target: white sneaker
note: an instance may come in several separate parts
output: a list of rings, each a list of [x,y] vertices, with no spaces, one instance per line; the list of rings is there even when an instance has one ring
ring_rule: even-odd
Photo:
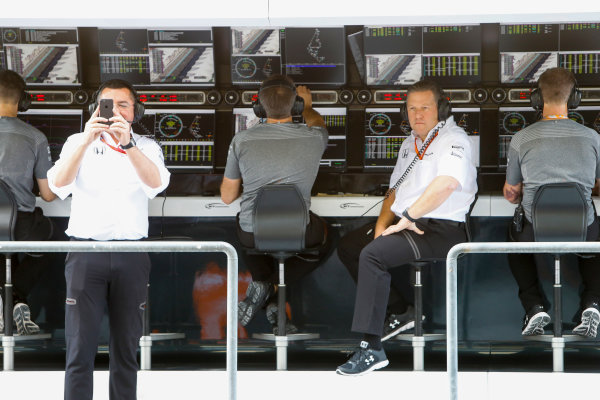
[[[23,303],[17,303],[14,307],[13,312],[13,316],[15,324],[17,328],[17,333],[20,335],[31,335],[39,333],[40,329],[39,326],[32,321],[30,315],[30,310],[27,304]]]

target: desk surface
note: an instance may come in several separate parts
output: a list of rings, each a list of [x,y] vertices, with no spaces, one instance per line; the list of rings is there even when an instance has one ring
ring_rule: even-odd
[[[187,197],[158,197],[149,201],[149,216],[158,217],[163,215],[167,217],[234,217],[239,211],[239,199],[230,205],[224,204],[219,197],[210,197],[191,196]],[[377,205],[367,212],[364,216],[378,216],[381,205],[376,203],[381,201],[384,197],[376,196],[317,196],[312,198],[311,210],[321,216],[328,217],[359,217],[372,206]],[[471,216],[482,217],[507,217],[513,215],[515,205],[511,204],[499,195],[479,195]],[[43,209],[45,215],[55,217],[68,217],[70,212],[70,198],[63,201],[58,199],[50,203],[44,201],[38,198],[36,204]],[[600,199],[595,198],[596,207],[600,206]]]

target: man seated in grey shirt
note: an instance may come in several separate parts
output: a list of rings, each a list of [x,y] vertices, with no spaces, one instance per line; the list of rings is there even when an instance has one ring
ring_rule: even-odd
[[[53,233],[52,222],[42,214],[42,209],[35,207],[36,199],[33,193],[34,177],[38,186],[42,199],[49,202],[57,197],[49,188],[46,173],[52,166],[47,139],[43,133],[17,118],[18,111],[25,111],[27,104],[24,80],[16,73],[9,70],[2,70],[0,74],[0,176],[14,195],[17,205],[17,218],[14,235],[16,240],[27,241],[49,240]],[[20,255],[13,265],[13,287],[15,304],[13,310],[14,320],[19,334],[33,334],[39,332],[39,327],[31,320],[30,311],[26,301],[29,292],[39,280],[44,270],[45,257],[35,258],[28,255]],[[3,307],[0,307],[0,331],[3,331]],[[5,276],[4,267],[0,273],[0,284],[4,286]]]
[[[600,139],[598,133],[568,118],[568,104],[575,94],[575,78],[571,72],[562,68],[553,68],[544,72],[539,78],[538,87],[543,103],[543,119],[515,134],[510,143],[504,196],[510,203],[518,203],[521,197],[525,216],[522,231],[518,232],[511,222],[510,240],[524,242],[534,241],[531,209],[535,193],[541,185],[553,183],[572,182],[579,184],[588,203],[587,228],[587,241],[596,241],[599,233],[599,224],[591,197],[592,189],[600,177]],[[533,254],[508,254],[509,265],[519,287],[519,297],[526,313],[522,330],[524,336],[544,334],[544,326],[550,322],[550,317],[546,310]],[[578,258],[579,267],[584,287],[581,297],[581,320],[572,332],[587,337],[595,337],[600,319],[600,258],[594,256],[590,258]]]
[[[318,171],[319,163],[328,141],[328,135],[323,118],[313,109],[310,90],[302,85],[296,89],[292,80],[284,75],[273,75],[262,83],[258,100],[266,112],[266,123],[260,123],[249,129],[236,134],[230,145],[227,162],[221,189],[221,197],[224,203],[229,204],[241,196],[240,211],[238,218],[238,238],[245,247],[254,248],[254,240],[252,218],[255,200],[258,190],[263,186],[275,183],[296,184],[302,195],[309,210],[311,201],[310,192]],[[250,256],[242,252],[242,256],[252,275],[253,281],[248,288],[246,299],[239,304],[238,315],[243,326],[247,325],[259,309],[265,306],[276,290],[278,275],[274,260],[268,256]],[[325,222],[313,213],[309,213],[310,223],[306,227],[305,246],[316,247],[324,243],[325,233]],[[293,283],[319,266],[316,262],[308,262],[293,258],[286,262],[286,283]],[[277,304],[269,303],[266,308],[268,321],[276,326],[277,316]],[[301,107],[302,99],[304,103],[302,114],[306,124],[300,124],[292,122],[292,113]],[[285,329],[290,333],[296,330],[289,322]],[[323,246],[323,255],[327,246]]]

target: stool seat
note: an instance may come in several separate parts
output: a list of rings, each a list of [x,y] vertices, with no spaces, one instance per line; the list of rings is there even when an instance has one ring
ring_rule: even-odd
[[[253,232],[255,244],[255,248],[245,248],[246,253],[254,255],[259,254],[268,255],[276,259],[279,265],[277,336],[271,333],[254,334],[253,338],[274,341],[277,354],[276,358],[277,370],[287,370],[287,350],[288,342],[293,341],[306,340],[320,338],[317,333],[304,333],[286,334],[286,307],[285,260],[289,258],[301,254],[317,255],[319,248],[305,248],[305,241],[306,227],[309,222],[309,216],[306,204],[299,189],[294,184],[271,184],[263,187],[257,192],[253,216]]]

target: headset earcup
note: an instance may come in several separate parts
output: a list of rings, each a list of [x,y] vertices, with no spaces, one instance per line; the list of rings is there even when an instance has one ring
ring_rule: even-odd
[[[567,107],[568,105],[568,109],[574,109],[578,107],[581,101],[582,96],[582,92],[579,88],[575,87],[574,87],[569,97]]]
[[[264,108],[260,102],[258,96],[257,97],[252,104],[253,110],[255,114],[258,118],[266,118],[266,112]]]
[[[539,88],[534,88],[536,89],[533,89],[530,95],[530,101],[531,107],[535,109],[537,111],[542,111],[543,109],[543,100],[541,92]]]
[[[296,96],[291,112],[292,117],[293,116],[297,116],[302,115],[302,114],[304,110],[304,100],[301,96]]]
[[[400,106],[400,114],[402,119],[406,121],[409,121],[408,116],[406,103],[402,103]]]
[[[439,102],[438,107],[438,121],[445,121],[451,114],[451,104],[447,98],[446,97],[442,97]]]
[[[134,108],[134,118],[133,123],[139,122],[143,117],[145,112],[145,107],[143,103],[137,100],[136,101]]]
[[[20,112],[24,112],[28,110],[31,105],[31,99],[30,94],[25,91],[23,91],[19,100],[18,107],[18,111]]]

